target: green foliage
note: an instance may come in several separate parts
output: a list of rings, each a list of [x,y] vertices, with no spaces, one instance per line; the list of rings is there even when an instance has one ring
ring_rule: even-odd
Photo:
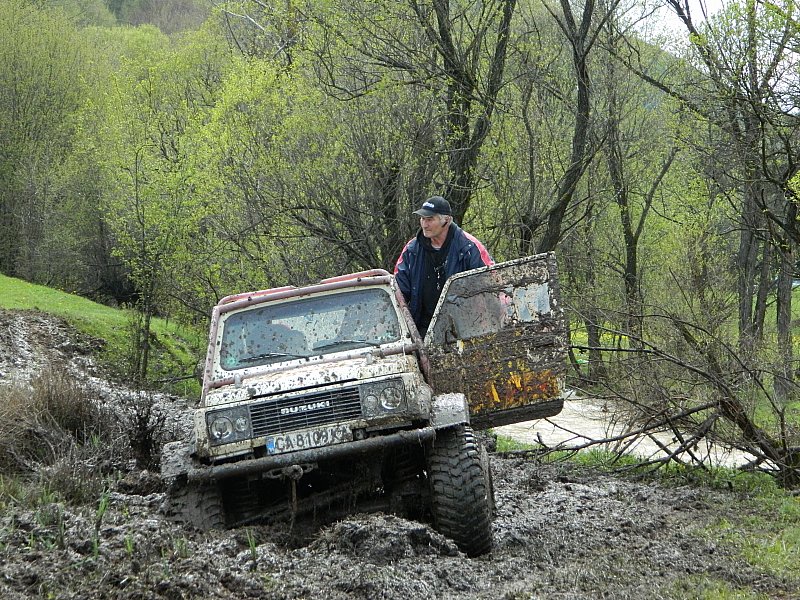
[[[67,17],[59,10],[37,10],[28,2],[20,0],[1,0],[0,5],[0,147],[4,148],[0,156],[0,272],[20,275],[31,279],[46,280],[50,274],[49,255],[43,255],[40,244],[47,244],[53,229],[57,227],[52,210],[60,202],[59,169],[70,148],[74,126],[74,116],[86,92],[81,79],[81,63],[88,49]]]
[[[207,167],[193,132],[208,120],[208,108],[214,105],[225,65],[230,61],[230,52],[204,30],[171,42],[152,27],[141,27],[134,30],[97,33],[98,42],[113,48],[109,56],[118,57],[105,82],[116,93],[99,96],[96,102],[87,106],[84,122],[91,155],[105,184],[99,199],[105,224],[109,227],[114,243],[112,254],[125,265],[125,272],[137,291],[141,345],[147,342],[149,322],[154,314],[169,312],[194,319],[199,315],[207,316],[216,296],[209,299],[198,295],[205,285],[218,286],[217,277],[208,277],[214,266],[204,264],[201,259],[215,247],[203,231],[212,215],[219,213],[220,199],[207,194]],[[148,370],[148,347],[141,347],[136,371]]]
[[[337,177],[350,179],[352,158],[340,140],[341,128],[328,114],[324,98],[298,78],[288,76],[269,62],[254,60],[237,64],[228,74],[208,123],[191,134],[198,178],[197,194],[216,209],[203,222],[204,235],[193,248],[206,270],[219,279],[223,290],[236,291],[236,285],[257,289],[285,283],[300,283],[319,278],[319,273],[330,274],[330,265],[336,258],[326,240],[307,234],[308,228],[319,225],[321,216],[335,214],[340,208],[334,203],[320,204]],[[234,250],[247,260],[234,260]],[[324,267],[312,267],[311,261],[319,261]],[[307,259],[298,262],[298,255]]]

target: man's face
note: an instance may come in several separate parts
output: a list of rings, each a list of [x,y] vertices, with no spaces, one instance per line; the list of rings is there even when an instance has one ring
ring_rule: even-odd
[[[429,217],[420,217],[420,224],[424,237],[431,239],[435,239],[441,236],[446,228],[448,222],[446,217],[443,215],[434,215]]]

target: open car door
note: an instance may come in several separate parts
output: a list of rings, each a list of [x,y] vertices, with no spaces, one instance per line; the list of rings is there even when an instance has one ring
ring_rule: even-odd
[[[567,331],[559,294],[556,261],[553,253],[545,253],[477,269],[454,275],[446,282],[425,338],[425,344],[430,364],[430,378],[435,393],[464,393],[468,400],[473,428],[480,429],[555,415],[562,410],[567,348]]]

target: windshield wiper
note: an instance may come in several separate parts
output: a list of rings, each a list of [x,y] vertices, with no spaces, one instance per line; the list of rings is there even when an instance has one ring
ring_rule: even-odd
[[[309,354],[282,353],[278,352],[266,352],[238,359],[242,363],[254,362],[260,360],[271,358],[284,358],[288,357],[295,358],[308,358]]]
[[[335,347],[340,345],[351,344],[362,344],[374,347],[378,347],[382,345],[380,342],[375,342],[367,340],[359,339],[344,339],[325,343],[314,347],[313,349],[314,351],[323,350]]]

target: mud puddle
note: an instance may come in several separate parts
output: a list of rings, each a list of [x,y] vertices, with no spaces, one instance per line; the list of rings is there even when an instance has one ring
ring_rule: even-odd
[[[551,465],[493,456],[492,460],[497,506],[493,530],[495,546],[491,554],[471,559],[460,553],[454,543],[425,524],[386,514],[357,514],[318,530],[299,546],[285,527],[262,525],[204,534],[165,520],[158,511],[162,493],[136,494],[134,489],[112,492],[103,518],[98,520],[96,507],[41,506],[35,511],[9,507],[0,520],[0,597],[10,600],[33,598],[84,599],[322,599],[407,600],[411,598],[468,599],[596,599],[687,598],[686,591],[712,579],[736,589],[757,589],[774,597],[791,598],[791,585],[752,568],[731,550],[711,540],[705,529],[721,518],[731,518],[743,510],[733,495],[711,490],[626,480],[566,465]]]

